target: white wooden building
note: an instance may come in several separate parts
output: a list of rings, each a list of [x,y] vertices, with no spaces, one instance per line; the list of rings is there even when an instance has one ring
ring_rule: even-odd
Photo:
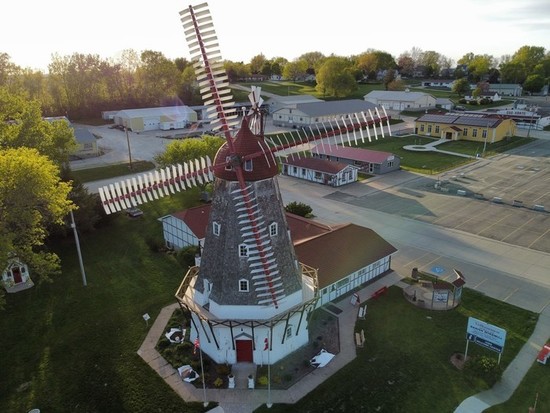
[[[351,183],[356,182],[358,177],[358,167],[340,162],[328,161],[330,160],[311,157],[307,158],[295,158],[287,157],[282,163],[282,174],[288,176],[326,185],[337,187]]]
[[[370,92],[364,96],[365,101],[372,103],[372,104],[382,106],[387,109],[401,111],[409,109],[413,109],[434,108],[436,105],[436,98],[429,94],[422,92],[400,91],[388,91],[376,90]]]

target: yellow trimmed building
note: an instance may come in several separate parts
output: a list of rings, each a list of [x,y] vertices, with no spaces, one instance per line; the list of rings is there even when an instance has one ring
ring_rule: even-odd
[[[504,118],[495,115],[475,114],[453,114],[426,114],[419,118],[415,122],[415,133],[418,135],[427,136],[439,139],[460,140],[465,140],[492,143],[500,141],[507,137],[514,136],[516,131],[516,124],[512,119]]]

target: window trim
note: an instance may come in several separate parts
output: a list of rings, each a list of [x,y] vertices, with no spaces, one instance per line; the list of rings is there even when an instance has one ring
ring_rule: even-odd
[[[238,283],[238,288],[239,292],[249,292],[249,281],[245,279],[239,279]],[[246,289],[244,288],[242,287],[246,287]]]

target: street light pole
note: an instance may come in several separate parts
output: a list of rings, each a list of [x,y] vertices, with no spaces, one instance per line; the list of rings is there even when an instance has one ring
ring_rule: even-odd
[[[86,274],[85,273],[82,256],[80,246],[80,244],[73,213],[71,209],[70,211],[71,221],[71,227],[73,230],[76,244],[78,257],[82,276],[83,286],[87,286]]]

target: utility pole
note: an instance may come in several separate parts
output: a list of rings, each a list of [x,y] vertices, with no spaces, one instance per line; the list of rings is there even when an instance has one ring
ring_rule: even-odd
[[[125,126],[125,130],[127,142],[128,147],[129,159],[129,166],[130,170],[133,170],[132,161],[131,151],[130,146],[130,142],[129,137],[128,130],[127,126]]]

